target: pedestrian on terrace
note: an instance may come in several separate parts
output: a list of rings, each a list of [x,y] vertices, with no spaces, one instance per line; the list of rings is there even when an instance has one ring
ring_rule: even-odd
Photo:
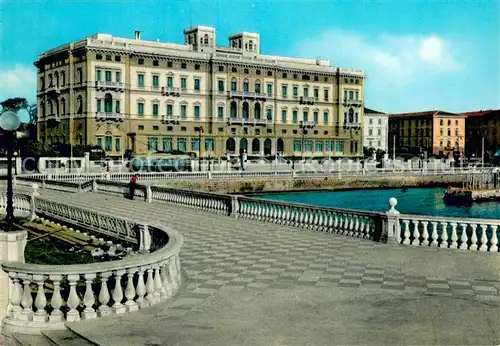
[[[134,198],[134,196],[137,185],[137,174],[133,174],[130,180],[129,187],[129,197],[132,201]]]

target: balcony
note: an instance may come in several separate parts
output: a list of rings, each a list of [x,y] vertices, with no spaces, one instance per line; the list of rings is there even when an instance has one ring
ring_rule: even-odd
[[[300,96],[299,103],[302,104],[312,105],[314,104],[316,100],[315,97],[303,96],[301,98]]]
[[[174,87],[161,87],[161,91],[162,95],[169,96],[174,96],[179,97],[180,95],[180,88]]]
[[[186,119],[182,119],[180,116],[168,115],[163,115],[162,119],[162,123],[175,125],[179,125],[181,120],[185,120]]]
[[[348,99],[344,99],[343,101],[343,105],[347,107],[350,106],[354,107],[358,107],[358,108],[362,106],[362,101],[360,100]]]
[[[124,83],[120,82],[104,81],[96,81],[96,88],[99,90],[115,90],[121,92],[125,91],[124,90]]]
[[[310,127],[310,128],[314,127],[319,123],[315,121],[300,121],[299,124],[299,126],[304,127]]]
[[[228,125],[238,125],[263,126],[268,124],[272,124],[272,120],[264,119],[259,119],[239,118],[228,118]]]
[[[119,121],[123,122],[123,114],[118,112],[96,112],[96,117],[95,117],[97,121]]]
[[[347,130],[354,130],[359,131],[361,128],[361,123],[344,123],[344,129]]]
[[[230,90],[229,92],[228,90],[228,97],[232,98],[235,97],[242,98],[244,93],[243,92]]]
[[[264,94],[263,94],[256,92],[251,92],[245,91],[243,92],[243,96],[244,98],[259,99],[267,99],[267,96]]]

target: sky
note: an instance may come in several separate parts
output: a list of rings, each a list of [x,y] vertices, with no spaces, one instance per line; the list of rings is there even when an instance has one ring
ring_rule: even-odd
[[[95,1],[67,0],[55,1],[0,0],[0,100],[16,96],[25,97],[31,102],[36,102],[36,70],[33,64],[38,54],[48,49],[101,32],[116,36],[133,38],[134,30],[141,30],[141,39],[157,41],[183,43],[183,29],[193,25],[215,26],[217,33],[217,44],[227,46],[229,34],[242,31],[259,32],[261,39],[261,54],[329,59],[333,66],[364,69],[366,75],[365,106],[382,112],[395,113],[438,109],[455,112],[500,108],[500,1],[472,1],[392,0],[367,1],[273,0],[237,1],[233,0]]]

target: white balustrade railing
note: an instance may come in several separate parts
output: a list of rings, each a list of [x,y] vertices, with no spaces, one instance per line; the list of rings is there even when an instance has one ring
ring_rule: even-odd
[[[500,219],[485,219],[441,217],[401,214],[398,216],[400,228],[397,234],[397,242],[405,245],[418,246],[424,246],[466,250],[499,252],[498,241],[500,234]]]
[[[34,207],[33,198],[28,195],[17,193],[13,195],[13,202],[14,214],[16,217],[20,217],[25,218],[34,215]],[[7,201],[7,197],[5,191],[1,191],[0,194],[0,212],[4,215],[6,211]]]
[[[274,201],[269,200],[239,196],[235,202],[238,217],[309,229],[319,231],[339,234],[378,241],[384,237],[384,227],[387,218],[384,213],[372,212],[335,208],[323,207],[297,203]]]
[[[179,255],[183,237],[175,231],[162,224],[138,224],[141,229],[141,239],[146,238],[151,242],[151,231],[154,239],[161,239],[155,252],[143,252],[136,256],[113,261],[78,265],[42,265],[14,262],[2,262],[2,270],[8,274],[11,281],[11,289],[7,293],[9,302],[7,314],[3,322],[2,334],[20,333],[33,334],[45,329],[65,329],[64,323],[97,318],[113,314],[121,314],[135,311],[158,303],[173,296],[180,288],[182,281]],[[133,234],[127,226],[137,222],[86,210],[36,198],[36,212],[45,215],[75,224],[81,223],[99,233],[104,233],[119,239],[133,240],[137,243],[137,234]],[[17,207],[26,209],[32,197],[15,194],[15,200],[24,201]],[[103,231],[103,229],[114,230],[114,235]],[[0,205],[5,201],[1,197]]]

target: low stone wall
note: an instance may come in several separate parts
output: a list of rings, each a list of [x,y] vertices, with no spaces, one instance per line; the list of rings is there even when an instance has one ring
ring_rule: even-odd
[[[338,190],[368,188],[398,188],[403,187],[460,186],[465,179],[465,175],[421,176],[402,176],[369,177],[371,176],[343,177],[340,178],[335,176],[321,179],[308,179],[298,180],[274,178],[261,179],[255,178],[251,179],[231,180],[178,181],[160,181],[154,182],[154,185],[205,191],[220,193],[241,193],[264,192],[296,191],[309,190]]]

